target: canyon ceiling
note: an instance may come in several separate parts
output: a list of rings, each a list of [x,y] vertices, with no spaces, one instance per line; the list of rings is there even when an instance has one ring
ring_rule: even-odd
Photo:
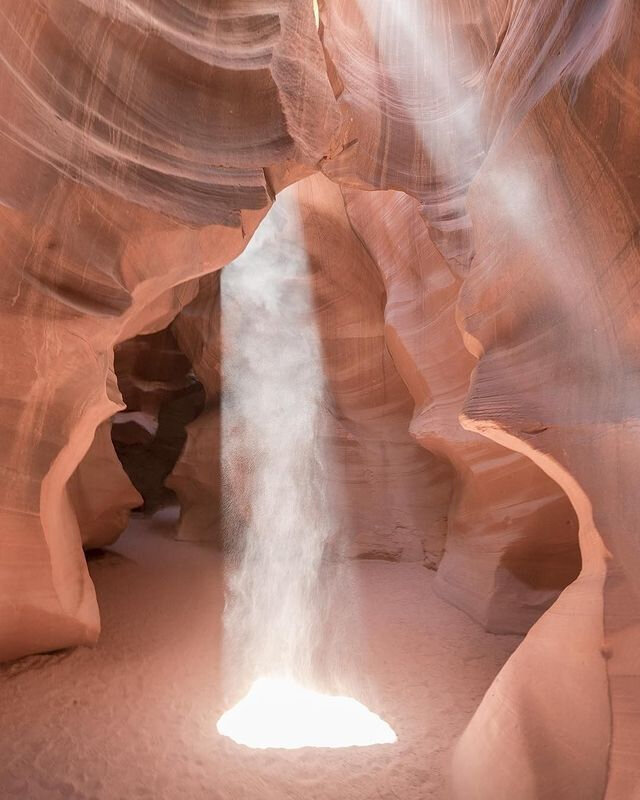
[[[132,424],[154,434],[168,399],[186,409],[187,441],[166,483],[182,502],[181,539],[218,538],[221,356],[219,274],[244,248],[280,191],[294,193],[309,261],[317,322],[331,397],[332,428],[326,432],[338,480],[348,487],[341,510],[352,556],[417,561],[437,570],[437,591],[491,631],[529,633],[493,683],[456,748],[453,773],[456,798],[535,800],[629,800],[640,797],[640,503],[635,492],[640,443],[640,6],[628,0],[361,0],[256,0],[3,0],[0,12],[0,443],[0,660],[97,641],[100,615],[82,549],[114,541],[142,499],[119,464],[109,435],[126,447]],[[165,331],[148,356],[150,335]]]

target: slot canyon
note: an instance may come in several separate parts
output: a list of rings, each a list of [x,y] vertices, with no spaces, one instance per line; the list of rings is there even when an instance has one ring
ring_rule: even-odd
[[[633,488],[640,458],[640,2],[621,0],[0,0],[0,800],[640,800],[640,503]]]

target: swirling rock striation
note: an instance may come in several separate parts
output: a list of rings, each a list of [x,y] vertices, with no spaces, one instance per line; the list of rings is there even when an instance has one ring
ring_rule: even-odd
[[[346,193],[346,207],[351,223],[377,265],[386,288],[385,327],[386,343],[402,378],[411,391],[415,407],[410,424],[411,435],[424,447],[451,464],[455,478],[448,518],[446,553],[438,570],[436,585],[439,594],[463,609],[493,632],[525,632],[577,575],[580,565],[575,514],[563,491],[528,459],[461,427],[459,420],[475,360],[466,350],[454,317],[461,282],[432,242],[415,200],[398,192],[361,192],[349,189]]]
[[[239,253],[269,205],[274,190],[335,151],[340,121],[311,7],[295,2],[261,4],[227,3],[207,13],[199,3],[163,4],[143,1],[123,4],[58,0],[6,2],[0,12],[0,160],[1,190],[0,349],[3,355],[0,522],[0,659],[96,640],[100,628],[95,596],[84,562],[77,517],[66,485],[91,443],[96,427],[122,407],[113,372],[113,346],[118,342],[165,327],[196,292],[189,280],[223,266]],[[280,165],[268,178],[268,167]]]
[[[96,640],[100,621],[81,546],[110,499],[87,505],[80,496],[105,422],[123,407],[114,374],[113,349],[118,343],[163,329],[188,307],[172,329],[209,371],[216,333],[204,323],[212,302],[197,279],[228,264],[240,253],[280,188],[304,178],[297,190],[334,413],[333,454],[353,487],[343,510],[358,530],[358,553],[439,561],[438,589],[494,630],[525,629],[576,574],[575,524],[579,522],[580,573],[532,628],[485,697],[455,752],[452,792],[459,798],[630,800],[640,794],[640,549],[635,479],[638,450],[639,123],[640,9],[628,0],[433,0],[324,0],[317,29],[312,4],[290,0],[222,3],[84,0],[5,0],[0,11],[0,350],[3,380],[0,392],[0,659]],[[193,433],[172,481],[200,471]],[[380,551],[370,509],[387,524],[405,518]],[[384,483],[393,502],[388,513],[368,502]],[[447,540],[443,518],[451,485]],[[213,410],[218,386],[207,389]]]

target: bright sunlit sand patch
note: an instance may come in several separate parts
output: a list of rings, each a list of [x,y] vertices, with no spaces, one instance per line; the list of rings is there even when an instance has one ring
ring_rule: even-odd
[[[307,747],[336,748],[391,743],[397,742],[397,738],[393,730],[387,723],[361,703],[351,698],[321,694],[284,679],[262,678],[255,681],[247,695],[221,717],[217,724],[218,732],[240,744],[259,749],[273,748],[292,749]]]

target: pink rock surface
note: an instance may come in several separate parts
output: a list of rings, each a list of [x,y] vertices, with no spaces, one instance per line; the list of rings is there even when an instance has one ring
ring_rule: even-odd
[[[0,660],[97,640],[99,614],[81,543],[112,536],[96,520],[114,521],[133,497],[110,455],[100,445],[107,421],[124,406],[114,378],[114,346],[172,324],[195,369],[210,374],[207,415],[194,423],[171,481],[183,498],[183,534],[217,524],[196,510],[217,486],[216,471],[200,485],[206,449],[216,449],[215,317],[197,279],[227,265],[241,252],[278,191],[296,180],[336,421],[331,446],[346,487],[343,513],[353,536],[353,554],[438,563],[437,590],[493,630],[525,630],[546,609],[488,691],[455,750],[452,791],[456,800],[628,800],[640,795],[640,549],[635,481],[638,458],[638,287],[640,10],[630,1],[433,0],[324,0],[317,30],[311,2],[223,3],[81,0],[5,0],[0,15],[0,363],[3,379],[0,390]],[[110,479],[103,495],[85,491],[96,481],[95,458],[105,458]]]
[[[351,222],[380,271],[386,291],[385,328],[387,345],[399,372],[411,392],[414,405],[409,431],[421,445],[447,461],[455,475],[448,517],[446,552],[437,574],[436,590],[494,632],[525,632],[554,599],[576,577],[580,566],[576,518],[570,503],[559,487],[528,459],[461,427],[459,420],[475,359],[466,351],[455,318],[455,306],[461,283],[430,239],[415,200],[400,192],[360,192],[351,190],[346,193],[346,206]]]
[[[141,496],[132,484],[114,450],[111,435],[111,424],[108,420],[98,426],[91,446],[69,480],[68,488],[70,499],[78,519],[78,524],[82,539],[82,544],[85,549],[100,548],[113,543],[127,526],[130,510],[141,505],[143,500]]]
[[[190,361],[193,371],[202,383],[205,394],[205,405],[198,417],[188,424],[186,444],[166,483],[176,493],[180,504],[180,517],[177,535],[179,539],[194,541],[212,541],[221,547],[223,534],[221,512],[222,505],[220,456],[221,444],[220,393],[221,389],[219,273],[200,278],[198,293],[192,302],[181,311],[172,324],[172,330],[182,350]]]
[[[413,402],[385,342],[384,303],[385,287],[368,252],[351,227],[340,188],[318,174],[297,184],[298,204],[313,283],[315,314],[322,345],[334,426],[331,450],[336,463],[337,497],[342,504],[344,532],[352,555],[424,562],[434,566],[439,562],[444,544],[447,511],[451,492],[451,469],[438,458],[417,445],[408,432]]]
[[[0,563],[0,659],[95,640],[100,629],[95,594],[84,563],[79,529],[66,484],[92,442],[96,426],[120,408],[113,373],[113,346],[118,342],[166,325],[193,296],[187,280],[225,265],[239,252],[269,204],[271,191],[263,166],[288,160],[311,166],[334,149],[334,132],[339,122],[311,9],[291,1],[269,11],[262,8],[189,13],[185,7],[142,6],[51,0],[45,3],[6,3],[0,19],[1,77],[2,257],[0,343],[3,359],[3,477],[0,493],[0,546],[5,556]]]
[[[578,579],[537,624],[487,697],[460,745],[457,760],[461,796],[490,770],[498,749],[505,768],[493,781],[505,796],[516,789],[524,799],[552,795],[563,785],[566,798],[635,798],[640,791],[640,641],[639,637],[637,504],[631,483],[637,449],[636,396],[637,271],[640,264],[636,238],[638,197],[631,129],[637,117],[638,48],[616,47],[585,76],[573,104],[558,80],[563,71],[587,70],[599,52],[592,44],[610,37],[614,16],[626,7],[613,3],[581,12],[574,8],[556,46],[564,56],[578,52],[567,67],[554,58],[538,63],[532,53],[545,52],[547,32],[560,12],[548,4],[548,24],[532,32],[516,8],[496,66],[489,96],[496,139],[468,197],[475,233],[477,256],[462,292],[459,312],[468,346],[480,357],[464,410],[465,426],[523,453],[541,466],[566,492],[579,518],[583,569]],[[516,206],[500,201],[500,190],[506,179],[521,186]],[[629,37],[638,36],[638,10],[627,6],[625,24]],[[532,85],[521,83],[522,64],[531,65]],[[511,739],[514,720],[527,718],[526,727]],[[541,83],[549,93],[536,104]],[[511,59],[522,61],[517,71]]]

